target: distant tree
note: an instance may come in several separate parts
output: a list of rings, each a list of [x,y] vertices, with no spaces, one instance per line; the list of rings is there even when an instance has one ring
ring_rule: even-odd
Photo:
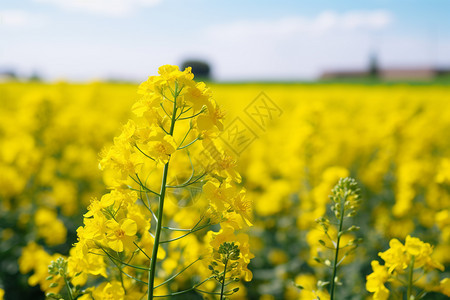
[[[42,81],[42,78],[41,77],[37,71],[34,71],[29,78],[29,81],[33,81],[38,82]]]
[[[15,71],[13,70],[7,69],[1,70],[0,68],[0,76],[6,77],[13,80],[17,79],[18,77]]]
[[[372,53],[369,64],[369,73],[370,77],[374,78],[378,78],[379,76],[379,71],[380,73],[379,66],[377,56],[375,53]]]
[[[192,68],[192,72],[195,76],[197,79],[204,80],[210,80],[211,74],[211,69],[208,63],[204,61],[198,60],[185,60],[182,65],[182,69],[185,69],[186,67],[190,67]]]

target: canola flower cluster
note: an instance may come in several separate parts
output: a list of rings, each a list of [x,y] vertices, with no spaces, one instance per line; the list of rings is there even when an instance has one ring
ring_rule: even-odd
[[[158,250],[156,287],[200,257],[211,258],[199,260],[170,282],[155,289],[155,296],[189,289],[212,275],[198,290],[219,292],[223,277],[250,276],[245,268],[233,267],[223,275],[224,260],[234,265],[232,243],[251,244],[255,257],[247,268],[254,274],[251,283],[236,282],[240,290],[229,298],[292,299],[327,299],[329,284],[317,294],[317,286],[330,279],[330,269],[315,260],[321,254],[332,253],[333,244],[316,224],[316,220],[330,213],[328,195],[339,179],[351,176],[359,182],[362,201],[357,213],[348,224],[361,228],[341,235],[341,245],[363,238],[357,249],[345,257],[339,267],[336,300],[353,296],[369,297],[366,279],[373,259],[387,248],[391,239],[405,240],[408,235],[417,237],[433,246],[432,260],[448,269],[450,244],[450,144],[446,136],[450,127],[448,103],[449,87],[436,85],[382,85],[368,86],[344,84],[299,85],[293,84],[210,84],[215,96],[227,111],[227,121],[219,122],[201,138],[186,148],[177,150],[171,156],[167,184],[175,187],[166,189],[161,241],[172,240],[189,233],[185,237],[162,245]],[[5,100],[0,108],[0,166],[2,177],[0,195],[2,266],[9,262],[0,279],[0,286],[5,288],[7,297],[14,292],[8,279],[15,272],[13,266],[20,253],[17,247],[35,241],[24,248],[19,265],[23,273],[33,272],[29,282],[53,293],[64,293],[64,278],[57,275],[46,281],[49,264],[64,253],[70,286],[91,287],[95,279],[105,282],[90,291],[91,296],[122,294],[121,273],[128,293],[145,294],[150,260],[138,248],[132,259],[146,269],[138,271],[126,265],[120,265],[126,276],[112,262],[126,261],[135,244],[129,241],[136,225],[135,242],[141,247],[145,225],[153,234],[158,225],[145,204],[158,214],[158,196],[144,189],[125,173],[137,168],[142,185],[159,194],[166,155],[158,156],[159,150],[173,148],[171,141],[149,133],[147,147],[137,146],[155,161],[145,157],[135,146],[128,147],[124,141],[134,141],[138,136],[127,137],[130,131],[139,132],[144,113],[129,124],[136,86],[132,85],[103,83],[80,85],[70,84],[0,83],[0,96]],[[87,250],[93,262],[95,253],[103,255],[104,269],[94,263],[84,264],[88,274],[71,273],[71,260],[80,254],[69,253],[70,245],[77,242],[76,229],[90,206],[86,219],[103,218],[114,221],[107,209],[115,212],[119,206],[115,201],[121,201],[117,223],[105,222],[100,246],[107,250],[109,257],[99,248]],[[231,155],[220,163],[234,166],[226,171],[219,171],[213,159],[228,148],[219,148],[217,136],[226,137],[229,123],[239,116],[259,137],[241,153],[238,165]],[[242,113],[262,90],[284,111],[280,118],[268,120],[263,131]],[[442,299],[449,274],[445,269],[438,277],[437,271],[428,272],[426,278],[414,282],[412,292],[415,296],[426,287],[427,297]],[[97,169],[97,152],[118,133],[120,123],[126,124],[114,150],[103,151],[102,174]],[[200,127],[209,122],[205,110],[197,119],[182,147],[195,140]],[[248,234],[237,233],[235,228],[249,224],[245,201],[254,202],[253,225]],[[166,106],[158,108],[164,129],[168,129],[173,102],[166,100]],[[177,120],[174,140],[180,142],[190,127],[190,120]],[[400,286],[388,280],[385,284],[392,298],[407,290],[407,284]],[[186,187],[180,187],[192,174],[191,162],[195,167],[194,180],[208,171],[199,181]],[[231,212],[217,199],[234,199],[232,205],[243,207]],[[331,223],[327,232],[334,241],[338,234],[337,226]],[[409,275],[407,267],[402,273],[390,272],[403,280]],[[205,235],[207,223],[216,231]],[[210,132],[215,148],[206,143]],[[105,194],[102,178],[111,190]],[[164,229],[200,229],[194,232]],[[142,217],[153,220],[147,225],[141,222]],[[150,235],[148,247],[153,248],[154,238]],[[414,278],[419,277],[421,267],[414,270]],[[118,254],[110,247],[121,248],[125,249]],[[143,108],[134,104],[133,114]],[[139,95],[138,103],[143,103],[145,94]],[[103,161],[108,155],[117,161]],[[221,229],[213,224],[222,220]],[[239,254],[244,259],[245,250],[240,249]],[[137,279],[144,281],[129,287]],[[86,285],[76,282],[86,278]],[[293,282],[305,288],[300,291]],[[204,293],[205,298],[216,296]],[[221,220],[221,212],[228,216]],[[90,202],[93,196],[100,200]]]
[[[348,255],[340,265],[343,288],[337,289],[336,300],[367,294],[365,276],[371,260],[386,247],[392,238],[405,239],[409,233],[434,245],[433,257],[448,269],[450,244],[446,231],[448,224],[448,209],[450,205],[448,173],[449,141],[444,138],[450,125],[448,106],[448,86],[417,86],[395,85],[364,86],[347,84],[325,85],[280,85],[262,86],[248,84],[240,87],[241,96],[251,99],[262,89],[284,112],[280,118],[274,118],[257,139],[241,156],[240,167],[248,192],[255,205],[255,226],[251,234],[255,252],[254,266],[259,266],[248,292],[255,286],[254,294],[269,298],[306,299],[306,288],[300,291],[291,282],[302,286],[301,275],[328,282],[330,271],[313,259],[333,247],[322,230],[317,230],[316,220],[326,214],[330,201],[328,195],[338,180],[349,176],[356,178],[361,189],[362,202],[350,225],[360,227],[360,231],[346,232],[341,237],[344,246],[351,240],[364,238],[356,251]],[[229,98],[234,92],[226,86],[219,86],[215,90],[216,95]],[[250,101],[243,104],[234,104],[235,111],[245,110]],[[330,226],[329,235],[338,236],[335,226]],[[428,297],[440,297],[435,292]],[[268,114],[268,110],[261,109],[262,113]],[[440,276],[448,277],[448,271]]]
[[[375,260],[371,262],[373,272],[367,276],[367,281],[366,286],[368,291],[374,293],[373,300],[385,300],[389,298],[390,292],[385,285],[389,283],[394,289],[399,287],[406,288],[406,299],[420,299],[429,291],[438,291],[450,297],[450,278],[445,278],[438,282],[431,282],[432,279],[436,280],[436,276],[429,278],[428,273],[436,269],[443,271],[445,267],[431,257],[433,250],[430,244],[422,242],[420,239],[407,235],[404,246],[398,239],[392,239],[389,244],[390,248],[384,252],[378,254],[384,260],[384,266]],[[422,290],[414,295],[413,292],[413,286],[417,286]],[[400,291],[400,297],[403,298],[403,292]],[[407,282],[406,287],[402,285]]]
[[[202,82],[196,83],[189,68],[180,72],[176,66],[164,66],[159,69],[159,76],[152,76],[140,86],[138,92],[142,96],[132,107],[136,120],[129,120],[118,137],[114,138],[114,145],[103,152],[100,164],[110,191],[98,199],[92,200],[84,217],[84,226],[77,229],[78,241],[71,250],[64,269],[57,279],[64,278],[69,298],[73,299],[82,294],[81,299],[102,299],[106,297],[136,299],[148,294],[150,300],[154,294],[160,296],[200,290],[200,286],[210,279],[215,279],[222,288],[219,295],[228,295],[238,290],[225,291],[227,266],[226,261],[220,278],[201,264],[193,265],[200,260],[206,265],[223,243],[232,243],[238,250],[238,255],[233,256],[234,280],[241,278],[251,281],[252,275],[247,266],[253,256],[249,248],[248,235],[234,232],[250,225],[252,203],[245,197],[245,190],[238,186],[241,179],[235,169],[235,159],[222,150],[215,140],[222,129],[224,114],[213,99],[210,91]],[[182,285],[184,280],[180,274],[187,273],[190,266],[189,274],[197,274],[207,278],[182,292],[171,289],[170,284]],[[64,286],[51,275],[49,287],[57,290],[51,291],[41,284],[49,297],[62,297],[56,293]],[[216,224],[222,226],[220,230],[201,235],[199,233]],[[198,202],[186,207],[179,204],[184,201]],[[34,250],[29,246],[24,251],[23,258]],[[104,283],[85,288],[91,285],[103,277]],[[203,195],[198,195],[199,189],[204,191]],[[26,273],[31,268],[22,267]],[[36,267],[34,276],[38,276]]]
[[[65,87],[60,85],[61,90],[49,92],[43,94],[36,92],[24,95],[22,100],[17,102],[15,108],[11,102],[5,102],[0,123],[1,132],[0,147],[0,170],[2,177],[0,185],[1,208],[2,219],[34,234],[36,239],[43,239],[46,244],[50,246],[60,245],[66,241],[67,231],[61,218],[74,219],[82,208],[83,204],[87,202],[92,192],[99,189],[100,180],[88,165],[97,161],[97,152],[101,148],[93,135],[91,140],[84,135],[91,129],[82,124],[75,125],[73,114],[87,108],[83,102],[75,105],[65,104],[66,99],[61,91]],[[108,129],[104,127],[98,131],[98,136],[102,138],[107,135]],[[94,126],[100,125],[93,118]],[[61,211],[59,217],[57,210]]]
[[[13,82],[0,84],[0,170],[2,174],[0,182],[0,247],[2,270],[0,280],[4,285],[10,298],[36,298],[35,292],[22,286],[18,272],[17,260],[23,247],[30,242],[35,242],[45,246],[50,253],[57,251],[67,253],[68,248],[75,240],[75,224],[79,223],[82,215],[92,196],[102,192],[103,188],[101,173],[95,167],[98,163],[98,153],[108,139],[112,139],[117,126],[125,117],[122,103],[108,103],[108,101],[94,101],[99,97],[106,100],[114,97],[130,98],[130,94],[120,86],[110,86],[105,90],[99,82],[81,86],[62,83],[47,85],[39,83],[26,83]],[[103,114],[113,116],[113,118],[98,118]],[[37,255],[36,261],[40,261],[41,256]],[[84,118],[80,122],[80,114]]]

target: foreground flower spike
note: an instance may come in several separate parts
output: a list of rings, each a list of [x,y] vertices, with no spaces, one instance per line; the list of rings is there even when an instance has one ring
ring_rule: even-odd
[[[209,266],[215,277],[214,278],[219,282],[220,286],[220,298],[221,300],[226,296],[231,295],[239,290],[239,287],[229,291],[225,291],[225,286],[229,283],[235,281],[239,281],[239,277],[235,273],[236,269],[239,264],[240,251],[238,245],[235,245],[234,242],[231,243],[225,242],[220,245],[218,250],[214,252],[214,259]]]
[[[335,299],[335,287],[339,281],[337,274],[338,267],[345,262],[346,258],[355,251],[358,245],[362,240],[354,237],[351,233],[359,230],[358,226],[345,224],[347,220],[355,215],[360,203],[360,190],[357,183],[353,178],[348,177],[346,178],[341,178],[333,189],[330,198],[332,202],[331,207],[335,220],[332,221],[326,217],[319,218],[315,221],[321,226],[322,232],[317,240],[319,244],[317,246],[325,250],[329,249],[333,250],[332,257],[325,257],[329,254],[318,251],[319,256],[314,258],[318,262],[332,269],[332,275],[330,281],[320,283],[320,289],[326,285],[330,284],[329,292],[329,296],[331,300]],[[336,228],[330,224],[337,224]],[[345,245],[341,244],[345,241]]]
[[[247,234],[234,232],[250,225],[252,204],[246,197],[245,190],[238,186],[241,178],[234,168],[236,164],[235,159],[220,147],[217,138],[222,129],[224,113],[212,98],[212,94],[204,83],[195,83],[190,67],[181,72],[177,66],[166,65],[159,68],[159,76],[152,76],[139,86],[138,93],[142,96],[131,109],[137,117],[124,125],[121,134],[114,138],[114,145],[103,152],[100,164],[110,191],[99,199],[93,199],[84,218],[84,225],[77,230],[78,240],[67,259],[57,260],[57,264],[52,263],[51,278],[62,278],[66,285],[68,298],[82,296],[78,299],[136,299],[160,297],[168,297],[190,293],[217,293],[204,290],[201,285],[208,281],[214,283],[207,285],[212,289],[219,287],[221,297],[231,294],[223,288],[232,281],[236,282],[241,278],[251,281],[252,273],[246,268],[253,256],[250,252]],[[217,263],[217,255],[224,266],[212,275],[205,265]],[[195,283],[183,278],[183,273],[198,274],[199,281]],[[219,224],[225,227],[218,232],[205,232],[210,226]],[[177,290],[188,284],[192,287]],[[195,264],[203,259],[206,264]],[[238,288],[232,288],[231,293],[237,292]],[[185,207],[181,203],[193,204]],[[61,296],[55,293],[51,297]],[[49,286],[56,288],[56,283]]]
[[[237,292],[239,289],[237,288],[225,290],[232,282],[237,282],[242,278],[246,281],[251,281],[253,274],[248,268],[249,261],[255,256],[250,251],[249,242],[249,238],[246,234],[240,233],[236,235],[233,227],[225,223],[223,229],[216,233],[210,232],[207,238],[211,247],[210,249],[211,261],[208,267],[212,272],[212,277],[216,279],[219,284],[219,291],[215,293],[219,295],[221,300],[225,296],[229,296]]]
[[[49,286],[52,287],[57,287],[60,285],[60,281],[63,281],[66,288],[67,295],[70,300],[76,299],[80,292],[76,289],[73,289],[69,281],[67,269],[68,265],[68,261],[61,257],[59,257],[56,261],[52,261],[48,268],[48,273],[51,275],[45,279],[51,282]],[[61,294],[47,293],[47,298],[54,299],[62,299],[63,297]]]
[[[429,243],[425,243],[419,239],[407,235],[404,246],[398,239],[392,239],[389,244],[390,248],[384,252],[378,254],[384,260],[385,264],[381,266],[378,261],[372,261],[372,266],[373,272],[367,276],[366,289],[373,294],[373,300],[388,300],[390,292],[385,285],[390,284],[393,288],[397,288],[401,294],[406,293],[406,299],[420,299],[424,297],[426,293],[431,291],[440,292],[450,297],[450,291],[446,285],[448,279],[444,278],[441,282],[428,282],[430,277],[427,275],[436,270],[444,271],[444,266],[431,258],[433,248]],[[414,287],[421,288],[416,293]]]

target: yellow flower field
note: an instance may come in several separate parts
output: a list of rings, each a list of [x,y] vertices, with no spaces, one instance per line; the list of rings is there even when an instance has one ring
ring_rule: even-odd
[[[145,299],[148,286],[154,287],[154,295],[172,299],[219,299],[227,295],[232,299],[331,299],[404,299],[410,296],[426,299],[448,299],[450,291],[450,85],[423,85],[293,84],[284,83],[200,84],[193,82],[189,72],[178,72],[167,67],[160,70],[161,77],[151,78],[142,85],[97,82],[86,84],[63,83],[0,83],[0,265],[0,296],[5,291],[5,299],[38,299],[46,296],[53,299]],[[159,207],[152,197],[166,195],[163,214],[157,216]],[[354,178],[357,182],[346,187],[345,177]],[[159,192],[161,177],[168,187]],[[159,230],[162,243],[155,253],[154,245],[159,243]],[[337,269],[336,283],[329,280]]]

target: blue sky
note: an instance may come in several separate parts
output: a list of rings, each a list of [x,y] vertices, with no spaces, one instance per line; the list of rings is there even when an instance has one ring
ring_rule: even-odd
[[[242,1],[188,0],[184,1],[166,0],[2,0],[0,4],[0,68],[13,68],[25,76],[36,70],[47,79],[87,80],[111,78],[120,78],[139,81],[156,72],[158,66],[165,64],[180,64],[185,58],[203,58],[212,64],[214,77],[218,80],[282,80],[313,79],[325,70],[342,69],[361,69],[366,67],[371,53],[376,51],[381,65],[385,67],[407,67],[450,66],[450,1],[385,0],[355,1],[342,0],[290,1]]]

